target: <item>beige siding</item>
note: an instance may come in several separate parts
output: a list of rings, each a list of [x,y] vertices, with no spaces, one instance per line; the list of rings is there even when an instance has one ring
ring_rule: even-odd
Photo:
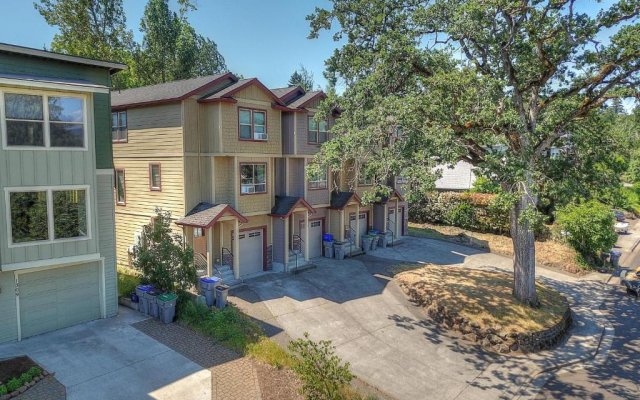
[[[237,207],[234,200],[235,196],[235,179],[233,175],[234,171],[233,163],[234,157],[214,157],[213,160],[214,170],[213,175],[214,173],[213,181],[215,189],[215,203],[222,203],[231,204],[233,207]]]
[[[185,205],[185,212],[187,212],[200,202],[215,202],[212,193],[212,157],[192,155],[186,155],[184,161],[184,183]]]
[[[274,199],[273,190],[274,186],[273,171],[273,164],[272,159],[260,157],[261,158],[255,158],[237,157],[238,169],[239,174],[240,164],[247,163],[267,163],[267,193],[261,194],[252,194],[244,195],[240,194],[238,197],[238,211],[243,214],[248,213],[270,213]],[[240,180],[239,178],[234,180],[238,186],[240,181]],[[239,187],[237,187],[238,193],[240,193]]]
[[[344,228],[341,223],[341,217],[340,219],[341,211],[337,210],[330,209],[328,212],[328,232],[334,234],[334,240],[340,241],[344,239],[343,232],[344,234]],[[348,218],[345,218],[345,223],[348,223]]]
[[[199,152],[201,147],[199,129],[199,105],[196,98],[190,98],[182,101],[182,122],[184,138],[184,152]]]
[[[128,126],[128,143],[114,143],[113,149],[114,159],[126,157],[135,157],[146,156],[150,154],[161,155],[175,155],[183,153],[183,131],[181,126],[182,108],[180,103],[171,104],[127,110]]]
[[[200,103],[198,106],[198,117],[200,133],[201,146],[200,151],[204,153],[220,152],[220,118],[221,104],[217,103]]]

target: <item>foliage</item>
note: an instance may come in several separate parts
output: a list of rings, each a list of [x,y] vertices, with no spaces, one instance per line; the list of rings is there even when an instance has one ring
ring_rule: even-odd
[[[616,243],[617,236],[614,230],[614,217],[612,211],[608,206],[593,200],[580,204],[570,204],[557,211],[557,223],[569,243],[584,257],[594,259],[600,252],[607,251]]]
[[[278,369],[287,368],[293,368],[295,361],[291,355],[282,347],[273,341],[265,337],[263,337],[253,343],[249,343],[246,349],[246,353],[254,358],[262,361]]]
[[[7,388],[10,393],[13,392],[21,387],[22,387],[23,383],[22,382],[19,378],[11,378],[6,384]]]
[[[501,188],[497,183],[486,178],[482,176],[478,176],[475,181],[471,190],[469,191],[476,193],[482,193],[497,194],[501,192]]]
[[[0,396],[13,392],[19,389],[26,384],[31,382],[35,378],[41,375],[43,371],[41,368],[33,366],[28,371],[21,374],[20,377],[14,377],[7,381],[6,384],[0,385]]]
[[[182,236],[172,232],[171,226],[172,222],[170,212],[156,209],[156,217],[152,222],[144,227],[139,241],[134,247],[134,257],[133,266],[141,275],[143,280],[151,283],[158,289],[162,291],[185,291],[197,284],[197,274],[193,256],[193,249],[184,245]]]
[[[298,70],[294,71],[291,76],[288,82],[289,86],[298,86],[302,87],[305,91],[309,91],[313,90],[314,84],[314,77],[312,72],[308,70],[301,64]]]
[[[6,394],[8,394],[8,389],[5,384],[0,384],[0,396],[2,396]]]
[[[626,187],[622,189],[622,194],[624,201],[623,208],[633,213],[637,216],[640,215],[640,183],[636,183],[631,187]]]
[[[135,291],[136,286],[140,285],[140,277],[124,273],[119,271],[117,274],[118,288],[118,292],[120,297],[128,296]]]
[[[304,339],[300,339],[290,342],[289,349],[294,355],[297,361],[293,368],[303,382],[302,392],[307,400],[338,400],[342,398],[341,392],[344,387],[350,383],[353,377],[349,369],[349,363],[342,364],[340,358],[335,355],[335,348],[330,341],[325,341],[315,342],[309,339],[309,334],[305,332]]]
[[[476,225],[475,220],[475,212],[474,207],[467,203],[463,202],[455,205],[448,210],[445,216],[445,221],[449,224],[456,226],[463,227],[473,227]]]
[[[585,190],[591,182],[603,183],[601,190],[616,183],[609,178],[618,170],[616,155],[609,157],[597,149],[598,143],[605,143],[610,133],[601,129],[603,108],[612,98],[635,97],[640,79],[640,26],[637,22],[640,6],[639,0],[621,0],[612,2],[595,15],[587,14],[584,4],[546,0],[526,3],[497,0],[471,0],[420,2],[409,0],[333,0],[329,9],[318,8],[308,17],[311,27],[310,37],[315,38],[324,30],[332,30],[334,39],[343,43],[326,62],[329,82],[343,81],[347,88],[342,96],[330,95],[323,106],[325,114],[337,104],[343,112],[332,129],[335,140],[324,145],[315,160],[335,170],[346,160],[355,164],[353,170],[357,176],[366,162],[364,172],[375,177],[374,192],[383,191],[392,175],[408,179],[409,199],[418,199],[433,187],[435,165],[465,160],[518,199],[512,203],[512,234],[514,238],[514,295],[526,304],[536,305],[534,233],[535,211],[542,196],[554,197],[563,193],[562,187],[571,187],[574,194]],[[575,172],[565,173],[559,168],[551,171],[549,149],[559,147],[578,162]],[[606,42],[597,39],[603,34],[609,36]],[[588,157],[595,150],[597,157]],[[587,180],[575,179],[587,175]]]

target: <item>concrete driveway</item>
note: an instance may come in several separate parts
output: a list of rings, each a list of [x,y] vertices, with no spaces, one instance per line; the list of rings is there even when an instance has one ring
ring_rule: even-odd
[[[18,342],[0,345],[0,358],[26,354],[55,375],[56,379],[66,386],[68,400],[101,399],[211,399],[211,376],[210,372],[134,328],[130,325],[144,319],[141,314],[121,307],[118,317],[95,321],[37,336]]]

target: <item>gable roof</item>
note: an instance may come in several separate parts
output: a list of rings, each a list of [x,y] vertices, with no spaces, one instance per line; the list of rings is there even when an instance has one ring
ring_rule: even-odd
[[[215,204],[204,202],[200,202],[184,217],[177,220],[175,224],[182,226],[189,226],[203,228],[209,228],[220,218],[226,214],[229,214],[236,217],[239,221],[244,223],[248,222],[247,218],[242,215],[228,204]]]
[[[108,69],[111,74],[127,69],[126,64],[109,61],[99,60],[76,56],[37,49],[4,43],[0,43],[0,52],[7,53],[17,54],[34,57],[83,65]]]
[[[199,102],[215,102],[219,101],[236,102],[233,95],[247,87],[254,85],[259,88],[278,105],[284,106],[276,95],[256,78],[250,78],[246,79],[241,79],[234,83],[200,99]]]
[[[288,86],[290,87],[270,89],[279,99],[283,100],[283,98],[297,90],[301,90],[303,89],[299,86]]]
[[[310,102],[318,98],[325,98],[326,94],[322,91],[312,91],[306,93],[302,96],[296,99],[287,105],[288,107],[297,109],[302,108]]]
[[[282,196],[275,196],[275,204],[271,211],[270,215],[283,218],[290,216],[293,211],[300,206],[302,206],[306,208],[313,213],[317,211],[306,201],[302,197]]]
[[[237,81],[237,78],[231,73],[217,74],[189,79],[167,82],[159,84],[117,91],[112,91],[111,100],[112,107],[138,106],[182,100],[191,96],[202,92],[226,80]]]
[[[356,202],[361,203],[361,199],[356,192],[346,192],[332,191],[331,195],[330,206],[329,208],[334,209],[342,210],[353,200],[358,201]]]

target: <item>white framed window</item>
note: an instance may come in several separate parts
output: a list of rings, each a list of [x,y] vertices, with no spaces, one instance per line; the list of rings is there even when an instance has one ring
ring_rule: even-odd
[[[28,187],[5,188],[6,211],[9,243],[9,247],[14,247],[79,240],[90,239],[90,233],[89,186],[84,185],[78,186]]]
[[[328,174],[326,169],[323,169],[309,178],[308,184],[308,188],[311,190],[327,189],[328,185],[328,180],[327,178]]]
[[[238,108],[239,136],[239,140],[247,140],[264,141],[268,140],[267,130],[266,128],[267,120],[266,111],[242,108]]]
[[[87,114],[86,99],[85,95],[62,93],[33,91],[18,89],[0,90],[0,111],[3,148],[8,150],[19,149],[45,150],[43,149],[87,150]]]
[[[116,143],[126,143],[128,140],[128,134],[127,111],[122,111],[118,112],[112,112],[112,141]]]
[[[249,194],[267,193],[266,176],[266,170],[267,166],[266,163],[258,164],[246,164],[244,163],[240,165],[241,175],[241,190],[240,192],[242,195]]]

